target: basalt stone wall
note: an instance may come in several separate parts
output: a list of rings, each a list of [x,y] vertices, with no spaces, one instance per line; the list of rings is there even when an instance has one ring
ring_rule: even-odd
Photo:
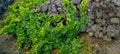
[[[120,37],[120,0],[89,0],[88,13],[87,21],[88,23],[85,28],[84,28],[82,32],[88,32],[89,34],[89,36],[93,36],[98,38],[102,38],[103,40],[110,41],[114,40]]]
[[[50,15],[55,16],[59,14],[63,14],[65,12],[64,7],[62,3],[62,0],[50,0],[50,2],[48,2],[44,3],[41,7],[37,8],[37,11],[35,12],[42,12]],[[83,0],[70,0],[76,8],[77,9],[76,12],[81,12],[80,11],[80,5],[82,1]],[[35,7],[33,6],[32,6],[33,8]],[[77,13],[79,14],[81,13]]]
[[[3,17],[4,12],[7,10],[8,5],[11,5],[12,4],[14,0],[0,0],[0,19],[4,18]]]
[[[64,12],[63,5],[62,6],[62,1],[60,0],[50,0],[50,2],[48,2],[44,3],[41,7],[37,8],[37,12],[41,12],[52,15],[54,16]]]

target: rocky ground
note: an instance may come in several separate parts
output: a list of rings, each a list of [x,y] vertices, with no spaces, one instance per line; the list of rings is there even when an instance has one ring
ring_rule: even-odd
[[[92,37],[87,34],[89,33],[81,33],[79,36],[80,39],[84,40],[84,45],[82,49],[81,54],[120,54],[120,46],[119,48],[120,44],[120,39],[118,39],[118,40],[107,43],[101,39],[99,38],[97,38],[93,36]]]

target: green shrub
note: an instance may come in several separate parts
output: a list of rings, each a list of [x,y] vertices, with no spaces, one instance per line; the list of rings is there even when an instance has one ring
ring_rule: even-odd
[[[30,51],[26,53],[31,54],[49,54],[51,53],[53,49],[58,49],[59,54],[79,54],[82,44],[80,40],[78,38],[77,40],[77,35],[84,26],[86,23],[85,19],[86,17],[86,9],[88,2],[89,1],[85,0],[82,2],[81,9],[82,16],[80,22],[78,19],[75,14],[76,10],[74,6],[72,5],[70,1],[66,0],[63,0],[63,2],[65,10],[65,15],[51,16],[48,15],[43,13],[34,13],[35,11],[35,9],[32,10],[28,8],[33,5],[39,6],[43,4],[45,2],[47,2],[47,0],[21,0],[17,2],[11,6],[10,5],[7,13],[8,15],[0,24],[4,25],[4,29],[3,27],[0,31],[0,35],[7,34],[11,34],[15,36],[17,36],[17,41],[19,46],[18,46],[20,50],[25,49],[30,49]],[[52,27],[51,24],[51,22],[56,22],[60,20],[63,16],[66,16],[67,18],[67,25],[65,26],[60,22],[56,27]],[[32,44],[32,48],[30,48],[31,46]]]

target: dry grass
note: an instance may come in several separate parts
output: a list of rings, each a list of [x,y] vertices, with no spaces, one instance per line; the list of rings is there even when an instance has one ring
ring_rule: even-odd
[[[93,46],[94,43],[97,43],[101,48],[105,49],[106,47],[106,46],[103,40],[93,37],[88,36],[88,34],[86,33],[81,34],[79,35],[81,40],[83,41],[83,46],[81,50],[81,54],[98,54],[95,52],[96,51],[92,49],[96,47]]]
[[[82,40],[84,45],[83,46],[81,50],[81,54],[93,54],[92,47],[91,43],[92,44],[91,40],[89,36],[85,36],[87,37],[85,39],[84,37],[80,39]]]

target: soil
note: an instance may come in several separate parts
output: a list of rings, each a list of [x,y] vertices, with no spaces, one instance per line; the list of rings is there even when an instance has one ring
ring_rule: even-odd
[[[109,44],[107,44],[108,47],[107,54],[120,54],[120,38],[119,40],[112,42]]]
[[[78,37],[86,42],[85,43],[87,43],[85,46],[84,45],[82,49],[84,48],[85,49],[85,47],[86,47],[86,50],[84,51],[84,50],[82,50],[82,54],[120,54],[120,47],[119,47],[120,46],[120,39],[117,39],[118,40],[112,41],[112,42],[105,42],[105,41],[103,41],[102,39],[99,38],[96,38],[96,37],[91,37],[88,35],[88,33],[82,33]],[[86,45],[89,45],[86,47]],[[90,48],[90,49],[89,48]],[[90,50],[90,51],[89,51]]]

